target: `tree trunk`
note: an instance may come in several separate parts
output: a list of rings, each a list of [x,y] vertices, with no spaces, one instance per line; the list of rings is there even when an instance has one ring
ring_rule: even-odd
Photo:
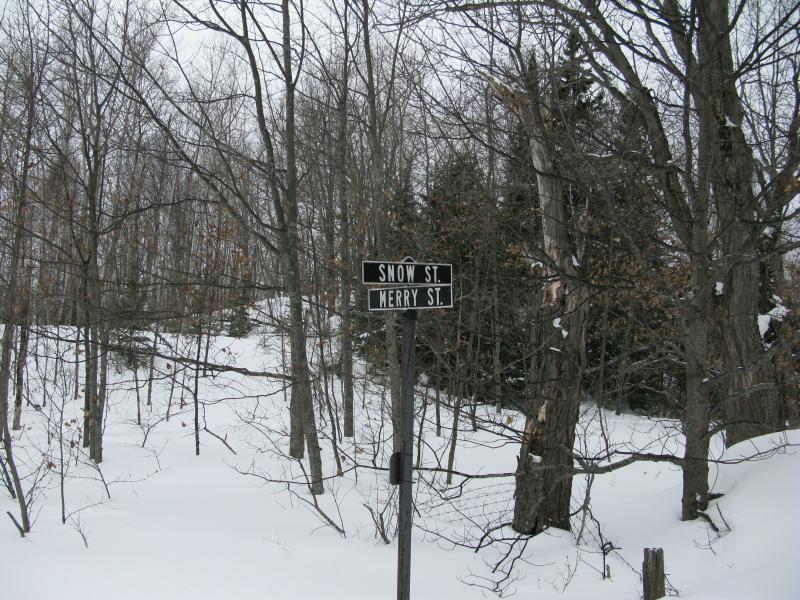
[[[441,438],[441,398],[440,383],[439,378],[434,379],[435,393],[435,414],[436,436]]]
[[[372,50],[370,39],[370,31],[369,14],[371,9],[367,0],[362,0],[362,31],[365,56],[365,66],[367,78],[367,95],[369,119],[367,130],[367,135],[371,152],[371,185],[374,207],[377,250],[382,258],[391,258],[387,253],[385,242],[388,211],[387,201],[390,194],[384,183],[384,151],[378,124],[378,92],[375,80]],[[394,311],[386,311],[383,315],[387,368],[391,395],[391,416],[393,435],[393,452],[400,452],[402,448],[400,426],[402,418],[401,395],[401,376],[395,328],[396,320]]]
[[[527,502],[516,502],[514,523],[521,527],[531,519],[526,516],[530,511],[539,511],[538,528],[544,524],[568,530],[573,466],[572,452],[579,409],[581,385],[585,360],[585,333],[588,308],[588,294],[580,279],[574,243],[570,234],[562,181],[558,172],[556,152],[551,139],[551,125],[543,108],[537,80],[537,67],[531,59],[526,76],[527,100],[521,108],[510,101],[526,128],[537,185],[542,221],[542,249],[550,261],[548,285],[543,291],[541,321],[543,345],[540,356],[541,384],[539,398],[531,398],[527,411],[526,431],[532,426],[539,407],[548,401],[547,416],[543,429],[541,485],[531,483],[528,478],[539,478],[538,469],[530,469],[525,440],[522,441],[517,476],[518,495],[526,498]],[[508,102],[517,94],[492,81],[497,93]],[[544,496],[537,501],[530,497],[531,489]]]
[[[453,419],[452,424],[450,446],[448,454],[446,484],[449,485],[452,483],[452,473],[454,466],[458,437],[458,428],[461,412],[463,387],[459,382],[457,389],[453,411]]]
[[[193,393],[194,423],[195,456],[200,456],[200,436],[199,413],[199,387],[200,365],[200,358],[202,346],[202,339],[203,323],[202,316],[198,316],[197,321],[197,347],[195,359],[195,363]],[[137,383],[137,393],[138,391],[138,381]],[[201,311],[203,309],[201,304]]]
[[[8,308],[8,320],[4,324],[2,340],[0,344],[0,424],[5,461],[13,483],[14,491],[20,512],[21,526],[24,533],[29,532],[31,526],[28,513],[27,497],[22,488],[22,481],[17,468],[13,450],[12,434],[9,428],[9,389],[11,381],[11,354],[15,327],[19,322],[21,305],[18,299],[20,293],[19,270],[23,245],[25,213],[27,202],[27,185],[33,134],[34,116],[35,88],[31,80],[28,97],[26,132],[22,160],[22,174],[15,201],[13,238],[8,269],[8,278],[4,305]]]
[[[347,148],[347,106],[349,87],[350,48],[348,26],[348,6],[345,2],[343,24],[343,34],[345,41],[345,54],[343,58],[337,109],[337,126],[335,163],[337,184],[340,232],[340,296],[339,301],[341,318],[339,335],[340,341],[340,357],[344,420],[344,437],[354,437],[353,372],[353,349],[351,307],[352,281],[352,257],[350,227],[350,208],[348,204],[348,193],[346,160]]]
[[[20,320],[21,322],[19,330],[19,342],[16,361],[15,386],[15,399],[13,423],[13,430],[21,430],[21,418],[24,390],[24,384],[30,332],[29,315],[29,296],[23,300],[23,313]]]
[[[495,410],[497,414],[501,414],[503,405],[501,378],[501,360],[502,338],[500,328],[499,312],[498,291],[496,283],[493,288],[492,299],[493,306],[492,319],[493,341],[493,397],[495,404]]]
[[[93,400],[91,411],[91,420],[92,426],[90,430],[91,439],[90,448],[90,455],[99,465],[103,460],[103,425],[105,414],[108,372],[108,340],[109,336],[107,327],[104,324],[100,329],[101,333],[95,334],[100,336],[99,351],[100,355],[99,360],[100,368],[99,366],[97,392]]]
[[[760,280],[761,272],[757,246],[759,224],[753,218],[760,207],[753,190],[754,159],[752,151],[742,131],[743,110],[737,89],[729,32],[729,4],[727,0],[709,0],[700,7],[701,26],[698,32],[698,63],[700,74],[696,99],[700,116],[700,139],[707,145],[710,165],[709,175],[719,218],[726,273],[725,287],[722,299],[725,323],[721,323],[724,345],[723,361],[725,369],[726,393],[724,408],[726,426],[726,445],[730,446],[741,441],[782,429],[785,419],[775,387],[775,376],[759,334],[757,320],[761,288],[770,284]]]
[[[544,497],[542,477],[542,471],[537,466],[541,459],[541,448],[533,448],[533,435],[539,425],[538,412],[543,402],[536,400],[542,396],[539,390],[542,379],[540,354],[543,343],[542,311],[540,309],[535,320],[530,323],[529,344],[530,361],[528,369],[525,397],[520,407],[526,418],[520,446],[520,451],[517,461],[515,480],[514,509],[512,527],[516,532],[527,535],[535,535],[543,530],[544,520],[539,518],[539,508]]]
[[[707,356],[709,317],[706,302],[692,302],[687,308],[687,314],[684,318],[682,333],[686,363],[686,397],[683,418],[685,446],[682,468],[683,483],[682,498],[682,520],[691,520],[697,518],[697,513],[707,507],[708,497],[709,403],[709,384],[704,381]],[[704,271],[702,266],[695,270]]]
[[[310,377],[306,346],[306,338],[303,318],[299,240],[297,218],[297,192],[298,186],[296,166],[295,117],[295,84],[292,65],[290,8],[288,0],[282,0],[283,72],[286,92],[285,103],[285,119],[286,184],[279,216],[281,253],[290,308],[290,338],[293,386],[290,410],[291,426],[290,454],[295,457],[302,456],[302,439],[308,450],[311,475],[311,490],[313,494],[322,494],[324,490],[321,456],[310,388]]]

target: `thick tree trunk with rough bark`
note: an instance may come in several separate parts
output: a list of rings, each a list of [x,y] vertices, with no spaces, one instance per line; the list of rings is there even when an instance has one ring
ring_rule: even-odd
[[[548,412],[545,427],[543,462],[544,470],[544,491],[548,494],[545,506],[545,515],[548,524],[566,530],[570,528],[569,519],[573,469],[573,448],[575,440],[575,430],[579,414],[580,396],[584,367],[583,333],[585,329],[586,308],[578,305],[588,303],[584,291],[577,289],[571,292],[567,309],[567,317],[562,317],[564,323],[563,330],[552,332],[554,337],[562,337],[561,331],[568,331],[580,339],[572,340],[566,339],[564,345],[548,347],[546,355],[554,372],[553,384],[553,406]]]
[[[682,418],[685,437],[685,447],[682,466],[683,485],[681,502],[682,510],[682,520],[689,520],[697,518],[698,511],[706,509],[708,502],[708,486],[709,416],[709,397],[710,391],[705,369],[708,351],[708,333],[710,317],[708,303],[699,298],[697,302],[693,302],[687,307],[682,326],[682,334],[686,364],[686,391],[685,404]],[[695,277],[703,277],[702,273],[697,273]]]
[[[539,353],[538,372],[531,378],[542,383],[533,388],[538,392],[532,397],[526,411],[526,432],[538,427],[542,438],[539,462],[532,462],[524,434],[518,464],[517,487],[518,500],[515,505],[514,525],[520,532],[536,534],[546,525],[569,530],[570,503],[574,463],[572,453],[580,402],[580,392],[585,360],[585,333],[588,308],[588,296],[577,271],[579,263],[569,230],[562,180],[558,173],[556,154],[550,136],[551,132],[536,80],[536,65],[529,66],[527,86],[528,96],[520,100],[513,98],[514,93],[504,88],[498,90],[499,95],[517,111],[527,129],[542,218],[542,249],[549,259],[548,282],[541,300],[541,346],[532,349]],[[546,416],[544,423],[538,422],[538,411],[547,401]],[[531,531],[530,523],[538,524]]]
[[[683,474],[682,519],[694,519],[707,502],[708,490],[708,472],[709,386],[706,382],[708,363],[708,338],[711,319],[711,292],[715,282],[710,279],[710,227],[709,208],[711,192],[707,178],[713,169],[707,135],[701,134],[698,140],[694,138],[692,115],[703,113],[704,96],[696,93],[696,86],[703,76],[697,72],[697,60],[693,49],[696,21],[686,26],[680,6],[673,0],[668,0],[661,5],[662,14],[670,26],[673,44],[683,61],[686,104],[684,108],[683,141],[696,147],[698,152],[685,154],[683,169],[678,168],[662,118],[661,110],[652,91],[641,79],[635,63],[631,62],[613,28],[599,6],[591,0],[580,0],[588,18],[581,28],[597,49],[607,58],[628,86],[624,99],[639,118],[649,146],[649,157],[656,168],[657,180],[674,234],[683,247],[690,276],[689,288],[679,301],[681,308],[681,339],[686,367],[686,390],[683,419],[685,450],[681,465]],[[725,29],[713,31],[712,36],[723,37],[729,33]],[[689,93],[695,100],[697,112],[693,113]],[[700,20],[700,29],[708,26],[705,18]]]
[[[757,322],[761,287],[770,285],[761,279],[760,259],[757,247],[759,228],[754,216],[760,207],[754,193],[754,156],[742,130],[744,115],[736,84],[729,32],[729,0],[710,0],[699,5],[701,26],[698,32],[698,92],[695,96],[700,116],[700,140],[707,145],[710,159],[709,176],[720,224],[721,238],[725,259],[725,274],[721,330],[724,344],[723,360],[726,391],[724,414],[726,425],[726,442],[728,446],[759,435],[782,429],[785,418],[775,386],[775,376],[759,333]]]

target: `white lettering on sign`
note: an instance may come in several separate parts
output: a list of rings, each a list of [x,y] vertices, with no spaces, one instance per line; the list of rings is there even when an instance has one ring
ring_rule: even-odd
[[[397,283],[414,282],[415,268],[414,264],[390,264],[380,264],[378,268],[379,272],[378,279],[380,283]]]
[[[368,290],[368,310],[404,310],[409,309],[413,310],[435,308],[447,308],[452,307],[452,288],[448,285],[434,285],[423,287],[399,287]]]
[[[379,304],[379,309],[388,309],[413,307],[417,305],[419,288],[408,288],[406,289],[399,289],[381,290],[378,292]],[[438,297],[438,289],[437,294]]]
[[[427,292],[428,294],[428,304],[431,306],[444,306],[441,300],[440,295],[441,288],[436,288],[428,288]]]
[[[439,283],[438,274],[438,266],[434,265],[430,265],[425,267],[425,283]]]

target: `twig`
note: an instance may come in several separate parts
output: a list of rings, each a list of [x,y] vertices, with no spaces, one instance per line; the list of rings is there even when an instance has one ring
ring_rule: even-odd
[[[386,534],[385,529],[385,524],[382,513],[380,515],[376,515],[371,506],[365,503],[361,504],[368,510],[371,516],[376,528],[376,530],[379,534],[383,542],[387,545],[391,543]]]
[[[76,519],[71,519],[72,525],[74,529],[78,532],[83,542],[86,549],[89,548],[88,544],[88,540],[85,532],[83,528],[83,525],[79,517]]]
[[[701,511],[698,511],[697,515],[707,522],[716,534],[719,534],[719,529],[710,517],[710,516],[705,513]]]
[[[719,515],[726,527],[729,532],[733,530],[732,529],[725,518],[724,517],[721,511],[719,504],[716,505]]]
[[[474,550],[475,553],[479,552],[483,545],[484,540],[488,537],[490,537],[493,532],[512,525],[512,522],[504,522],[492,527],[485,531],[479,540],[477,545]],[[493,542],[489,542],[488,546],[490,544]]]
[[[315,511],[323,520],[343,537],[346,537],[346,533],[342,525],[335,523],[319,504],[317,500],[317,495],[311,492],[311,501],[296,492],[287,484],[287,491],[293,494],[296,498],[312,507]],[[298,461],[299,465],[304,477],[306,480],[309,491],[311,490],[311,484],[302,461]]]
[[[217,439],[227,448],[235,455],[238,453],[227,443],[226,439],[213,432],[206,427],[208,426],[204,426],[203,430],[211,435]]]
[[[98,474],[106,492],[108,499],[111,500],[111,496],[109,486],[105,479],[101,469],[99,465],[95,462],[90,460],[89,463],[95,469]]]
[[[10,511],[6,511],[6,513],[12,521],[15,526],[23,539],[25,536],[25,531],[14,516]]]
[[[9,492],[12,499],[16,500],[17,498],[13,485],[4,460],[0,455],[0,466],[3,472],[3,481],[5,486]]]

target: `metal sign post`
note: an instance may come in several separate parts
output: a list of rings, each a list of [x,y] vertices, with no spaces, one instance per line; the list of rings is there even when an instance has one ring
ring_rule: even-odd
[[[392,455],[390,463],[390,483],[400,486],[398,513],[398,557],[397,600],[410,600],[411,531],[413,518],[412,505],[413,427],[414,419],[415,351],[415,339],[416,311],[420,309],[449,308],[453,307],[452,278],[452,265],[440,263],[417,263],[408,256],[403,262],[383,261],[362,261],[362,283],[385,286],[390,285],[404,287],[382,287],[368,290],[368,307],[369,311],[402,310],[402,372],[401,391],[402,414],[400,451]]]
[[[402,398],[401,451],[402,455],[398,515],[398,561],[397,600],[410,600],[410,575],[412,515],[412,488],[413,442],[415,363],[415,338],[416,310],[407,310],[402,313]]]

